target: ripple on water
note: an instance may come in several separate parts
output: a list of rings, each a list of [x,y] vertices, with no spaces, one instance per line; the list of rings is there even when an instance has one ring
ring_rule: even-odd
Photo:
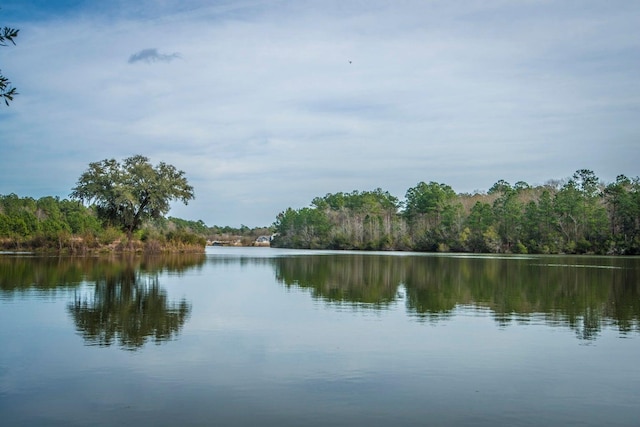
[[[603,265],[597,265],[575,264],[555,264],[551,263],[553,264],[533,264],[537,266],[550,267],[561,267],[582,268],[586,268],[607,269],[620,269],[624,268],[619,266]]]

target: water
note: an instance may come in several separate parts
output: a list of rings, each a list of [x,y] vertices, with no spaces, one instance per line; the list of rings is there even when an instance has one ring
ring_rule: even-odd
[[[113,425],[194,426],[302,426],[418,426],[540,426],[633,426],[640,420],[640,258],[599,257],[497,257],[489,256],[290,251],[265,248],[208,248],[206,255],[145,258],[66,258],[0,254],[0,421],[6,426],[109,426]]]

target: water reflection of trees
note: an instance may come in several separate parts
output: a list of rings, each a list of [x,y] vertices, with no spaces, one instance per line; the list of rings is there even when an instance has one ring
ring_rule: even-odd
[[[106,276],[96,282],[94,293],[88,296],[77,296],[67,307],[74,321],[77,329],[87,343],[102,346],[110,346],[116,342],[127,349],[138,349],[150,338],[156,343],[168,340],[177,335],[190,313],[191,307],[184,299],[176,303],[170,303],[164,290],[160,287],[157,276],[143,275],[131,267],[114,276]]]
[[[0,256],[0,291],[6,299],[16,293],[33,290],[46,291],[74,288],[86,281],[93,282],[107,275],[115,275],[127,268],[132,268],[148,274],[156,274],[164,272],[179,273],[195,268],[201,268],[205,263],[205,254],[181,254],[177,253],[151,256],[142,256],[132,255],[95,257],[8,255]]]
[[[373,308],[381,308],[387,306],[395,300],[399,281],[401,280],[400,271],[394,268],[395,257],[358,255],[348,256],[340,255],[336,256],[327,255],[315,257],[290,257],[275,259],[277,279],[289,287],[296,286],[310,290],[314,298],[325,300],[334,303],[346,303],[356,306],[361,305]]]
[[[404,285],[407,311],[416,319],[433,321],[452,316],[458,308],[490,309],[496,321],[503,327],[515,322],[541,321],[549,325],[567,326],[576,331],[577,336],[584,339],[594,339],[604,326],[614,326],[622,333],[640,332],[640,284],[638,280],[639,259],[556,258],[506,259],[472,257],[426,256],[327,255],[307,257],[278,258],[274,260],[277,279],[286,285],[310,289],[314,297],[331,303],[352,304],[380,308],[386,307],[397,300],[399,286]]]
[[[3,298],[10,298],[17,294],[36,291],[49,293],[62,290],[75,293],[74,298],[67,308],[79,332],[89,345],[109,346],[116,343],[127,349],[137,349],[149,340],[158,343],[174,338],[180,331],[190,314],[191,306],[186,300],[171,302],[159,282],[160,275],[164,272],[179,274],[190,269],[203,267],[206,258],[204,254],[169,254],[152,256],[67,257],[9,256],[0,257],[0,291]],[[95,284],[89,291],[79,285],[88,283]]]

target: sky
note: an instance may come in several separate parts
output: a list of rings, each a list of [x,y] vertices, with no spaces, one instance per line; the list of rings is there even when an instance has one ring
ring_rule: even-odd
[[[0,0],[0,25],[21,29],[15,46],[0,47],[0,68],[20,93],[8,107],[0,105],[0,194],[15,193],[22,197],[58,196],[66,199],[90,162],[142,154],[154,164],[166,162],[183,171],[196,193],[190,204],[173,203],[169,215],[217,225],[271,226],[280,211],[308,206],[312,199],[330,193],[382,189],[403,200],[407,190],[421,182],[445,183],[459,193],[487,191],[497,180],[543,184],[551,179],[566,179],[579,169],[590,169],[605,183],[613,182],[620,173],[632,177],[640,175],[640,1],[583,0],[208,0],[89,1],[85,0]]]

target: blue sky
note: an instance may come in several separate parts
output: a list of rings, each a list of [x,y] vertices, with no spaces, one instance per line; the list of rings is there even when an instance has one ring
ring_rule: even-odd
[[[461,1],[383,0],[212,1],[196,0],[90,1],[0,0],[0,25],[20,28],[17,46],[0,48],[0,68],[21,93],[9,107],[0,107],[0,194],[66,197],[89,162],[143,153],[154,163],[164,161],[184,170],[197,195],[188,206],[175,204],[170,215],[205,221],[208,225],[270,225],[286,207],[300,208],[324,193],[382,188],[401,198],[420,181],[447,183],[458,192],[485,191],[500,179],[541,184],[550,179],[564,179],[580,168],[592,169],[605,183],[619,175],[638,176],[640,155],[640,2],[512,0]]]

